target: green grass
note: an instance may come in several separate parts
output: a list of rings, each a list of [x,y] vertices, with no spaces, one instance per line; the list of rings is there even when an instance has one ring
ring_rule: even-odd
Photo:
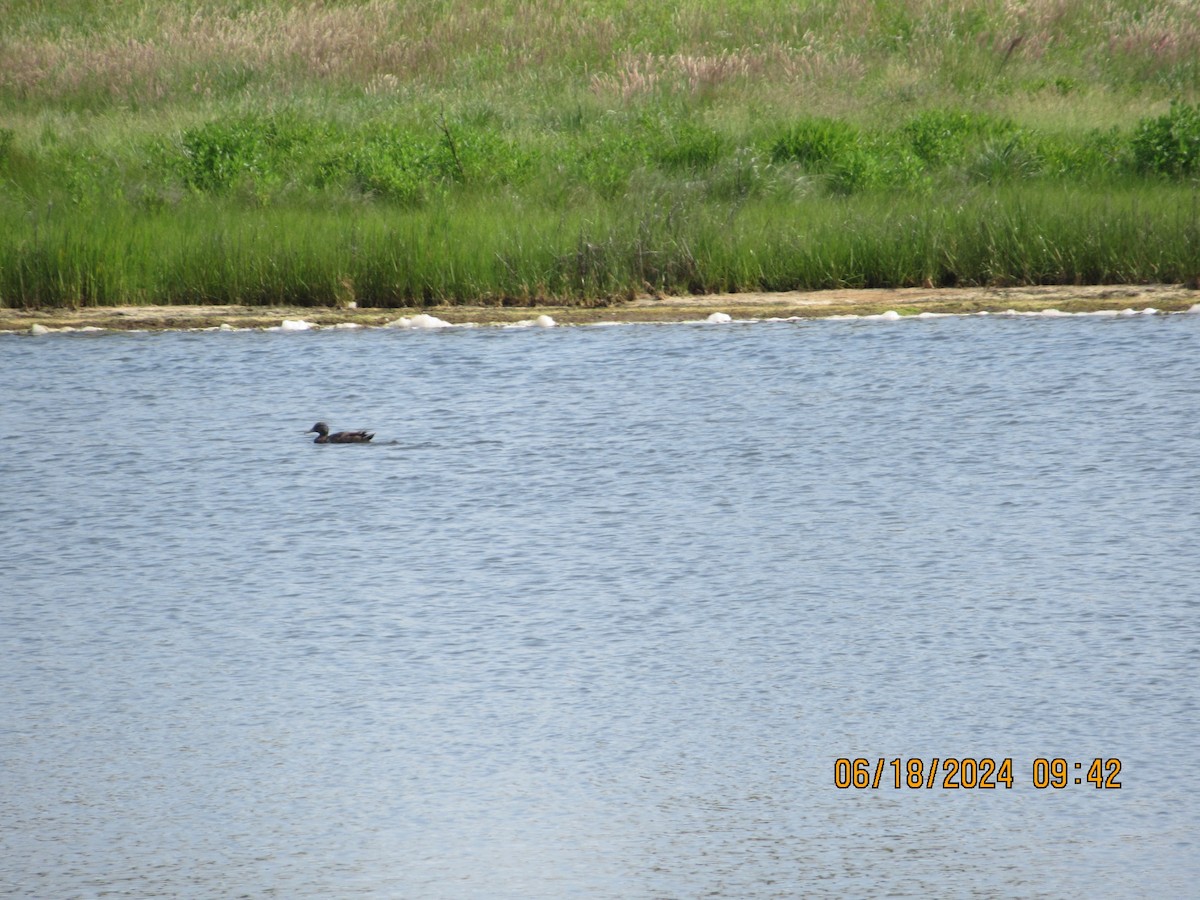
[[[1022,5],[988,0],[817,0],[803,5],[689,0],[667,7],[606,0],[587,2],[217,2],[174,4],[0,1],[0,261],[0,305],[25,307],[133,303],[361,304],[603,302],[645,291],[690,292],[872,286],[1182,281],[1199,275],[1200,26],[1187,4],[1030,0]]]
[[[648,289],[665,293],[901,286],[1177,282],[1194,270],[1200,237],[1200,204],[1168,184],[1149,186],[1135,182],[1098,193],[1062,187],[1031,192],[1021,186],[977,192],[965,188],[953,199],[911,195],[761,199],[730,210],[700,200],[674,207],[659,202],[653,191],[618,206],[598,200],[549,217],[540,206],[532,210],[488,196],[445,198],[436,211],[361,205],[336,209],[281,205],[249,210],[236,201],[195,200],[173,210],[131,210],[118,206],[85,219],[54,216],[26,221],[0,248],[0,292],[25,307],[157,302],[332,305],[352,299],[371,306],[447,303],[526,303],[613,298]]]

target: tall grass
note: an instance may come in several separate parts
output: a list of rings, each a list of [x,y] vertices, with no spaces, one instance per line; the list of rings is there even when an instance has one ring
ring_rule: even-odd
[[[1190,2],[1046,0],[816,0],[799,6],[752,0],[641,4],[623,0],[436,0],[426,3],[236,0],[184,4],[0,1],[0,304],[24,306],[161,302],[359,304],[599,302],[643,291],[767,290],[843,286],[1181,280],[1200,274],[1196,213],[1200,157],[1200,26]]]
[[[242,93],[293,94],[319,88],[342,91],[389,87],[453,93],[494,85],[498,96],[580,87],[627,95],[662,89],[717,93],[772,86],[775,99],[798,89],[844,99],[847,77],[884,87],[914,86],[918,78],[935,90],[1004,91],[1031,81],[1122,90],[1169,86],[1172,91],[1194,90],[1200,58],[1200,23],[1190,0],[1147,3],[1130,0],[814,0],[803,4],[782,4],[768,0],[687,0],[667,5],[615,0],[428,0],[422,3],[216,0],[182,3],[6,0],[0,10],[0,89],[11,101],[29,103],[166,105]]]
[[[16,240],[0,243],[0,292],[15,306],[151,302],[334,305],[350,300],[371,306],[474,302],[531,304],[553,301],[595,302],[648,290],[666,293],[854,287],[1182,281],[1199,270],[1200,205],[1171,187],[1135,184],[1105,189],[1004,187],[935,201],[923,196],[763,199],[746,202],[734,212],[705,203],[665,211],[652,200],[597,201],[551,217],[490,197],[450,199],[434,217],[421,210],[343,207],[340,211],[287,206],[231,213],[228,202],[199,198],[169,212],[114,209],[82,221],[68,216],[24,223]]]

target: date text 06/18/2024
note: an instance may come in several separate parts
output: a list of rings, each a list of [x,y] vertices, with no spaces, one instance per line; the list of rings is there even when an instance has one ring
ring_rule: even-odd
[[[1011,789],[1016,782],[1011,758],[932,757],[928,762],[921,758],[880,758],[873,760],[862,758],[838,758],[834,764],[834,786],[840,789],[876,789],[890,787],[896,789]],[[1097,789],[1120,789],[1121,760],[1117,758],[1094,758],[1090,760],[1073,761],[1065,758],[1039,758],[1033,760],[1030,767],[1031,783],[1035,789],[1060,789],[1087,784]]]

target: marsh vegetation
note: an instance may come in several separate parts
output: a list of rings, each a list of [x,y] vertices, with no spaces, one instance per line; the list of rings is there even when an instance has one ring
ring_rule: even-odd
[[[440,303],[602,303],[633,294],[906,286],[1178,282],[1200,275],[1200,23],[1190,2],[934,0],[820,0],[800,5],[690,0],[662,8],[631,2],[352,2],[60,3],[6,0],[0,27],[0,305],[26,307],[155,303],[405,306]]]

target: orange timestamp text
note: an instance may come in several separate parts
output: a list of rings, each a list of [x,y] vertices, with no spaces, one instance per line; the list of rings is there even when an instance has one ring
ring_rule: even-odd
[[[874,759],[840,757],[834,762],[834,786],[839,789],[978,789],[983,790],[1012,789],[1017,782],[1012,758],[970,757],[895,758],[878,757]],[[1117,777],[1122,769],[1119,758],[1094,758],[1090,760],[1073,761],[1062,757],[1050,758],[1038,757],[1030,765],[1030,783],[1036,789],[1060,789],[1087,784],[1097,789],[1120,789],[1121,784]]]

